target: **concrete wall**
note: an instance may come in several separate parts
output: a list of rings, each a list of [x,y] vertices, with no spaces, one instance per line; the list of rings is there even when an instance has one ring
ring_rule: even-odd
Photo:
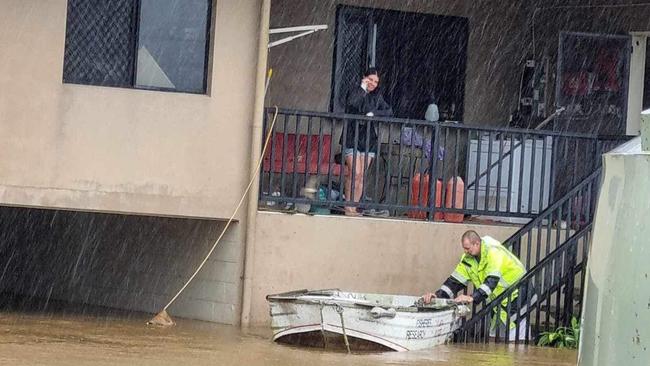
[[[650,322],[650,280],[647,262],[650,231],[650,188],[650,151],[641,151],[641,138],[636,138],[604,157],[604,175],[595,217],[590,256],[587,264],[581,327],[580,347],[578,361],[579,366],[602,366],[615,364],[637,366],[650,364],[649,342],[650,330],[645,325]]]
[[[29,298],[54,299],[155,313],[161,310],[191,275],[208,251],[223,228],[224,222],[205,220],[164,218],[2,207],[0,211],[0,291],[21,294]],[[235,224],[229,230],[211,258],[193,282],[170,308],[171,317],[182,317],[237,325],[240,320],[242,260],[241,242],[243,234],[241,224]]]
[[[330,29],[272,48],[269,54],[269,66],[274,69],[274,77],[270,88],[268,104],[288,108],[322,111],[327,111],[329,107],[333,63],[336,7],[340,4],[387,9],[467,17],[469,21],[469,37],[466,79],[464,120],[471,123],[506,125],[510,114],[517,106],[521,69],[527,50],[525,22],[530,6],[529,2],[517,1],[490,2],[486,1],[454,0],[430,1],[426,0],[404,1],[376,0],[273,0],[271,12],[271,28],[316,24],[327,24]]]
[[[62,84],[67,0],[2,0],[0,6],[0,134],[3,138],[0,151],[0,204],[149,214],[220,218],[229,217],[248,179],[250,132],[252,123],[260,5],[260,0],[215,0],[208,95],[197,95]]]
[[[414,221],[326,216],[287,215],[277,213],[259,212],[257,217],[256,238],[256,250],[254,257],[252,300],[250,319],[251,325],[269,325],[268,306],[264,297],[269,294],[304,288],[338,288],[355,291],[420,295],[427,291],[436,290],[452,271],[462,253],[459,239],[463,232],[470,229],[476,230],[482,235],[489,235],[503,241],[516,231],[517,227],[418,222]]]

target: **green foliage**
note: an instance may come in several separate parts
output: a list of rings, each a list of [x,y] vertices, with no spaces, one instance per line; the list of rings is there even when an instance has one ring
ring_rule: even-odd
[[[538,346],[547,346],[551,347],[575,349],[578,347],[580,335],[580,325],[577,319],[574,316],[571,321],[571,327],[560,327],[552,332],[543,332],[538,342]]]

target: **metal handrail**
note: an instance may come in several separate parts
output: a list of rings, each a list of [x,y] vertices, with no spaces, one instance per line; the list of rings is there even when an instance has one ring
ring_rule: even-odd
[[[591,232],[592,224],[589,224],[581,230],[573,235],[561,245],[546,256],[529,271],[517,282],[505,290],[504,292],[488,303],[480,311],[476,312],[474,317],[466,322],[466,326],[472,325],[478,321],[481,316],[484,316],[493,310],[496,306],[502,306],[501,303],[516,290],[532,278],[537,275],[537,271],[545,266],[550,261],[557,258],[564,252],[568,250],[567,248],[576,243],[580,239]]]
[[[507,239],[504,241],[503,245],[510,249],[512,248],[513,241],[518,239],[538,228],[540,223],[553,217],[553,213],[559,208],[576,197],[576,194],[586,187],[600,180],[601,177],[602,167],[600,167],[581,182],[569,191],[562,197],[558,199],[528,223],[522,227]]]
[[[465,332],[465,339],[468,332],[473,331],[479,322],[485,322],[487,317],[492,315],[496,308],[500,308],[504,300],[510,297],[513,292],[523,287],[530,288],[530,280],[548,271],[547,264],[574,247],[578,240],[588,235],[591,231],[593,223],[593,214],[591,206],[587,205],[585,211],[578,212],[584,215],[585,222],[576,232],[537,261],[519,281],[487,304],[483,303],[477,312],[478,305],[474,304],[472,312],[474,316],[465,323],[460,333]],[[585,197],[590,200],[598,191],[602,168],[598,169],[560,198],[504,242],[504,246],[510,249],[525,235],[529,235],[529,240],[534,229],[541,230],[541,223],[547,219],[549,225],[554,218],[562,219],[562,214],[554,215],[565,205],[580,197]],[[573,287],[572,277],[584,271],[584,266],[580,263],[571,266],[568,273],[558,279],[558,285],[537,293],[538,301],[542,298],[546,299],[547,313],[551,296],[558,296],[564,280]],[[525,251],[530,254],[533,249],[530,239]],[[583,262],[588,255],[588,250],[586,245],[583,249]],[[572,295],[573,290],[571,287],[565,295],[565,300]],[[572,252],[572,263],[577,259],[577,252]],[[536,306],[538,323],[539,327],[539,305]],[[533,306],[526,306],[527,312],[532,311]],[[515,319],[520,320],[524,315],[518,314]],[[515,342],[519,341],[519,331],[517,331]],[[571,223],[571,216],[567,225],[567,231]],[[537,249],[539,257],[540,246],[538,241]],[[565,302],[565,312],[567,306],[573,305]],[[525,300],[527,305],[530,297]],[[528,261],[531,255],[527,255]],[[508,306],[512,305],[508,300]],[[521,298],[518,303],[521,305]],[[559,308],[555,311],[559,313]],[[529,318],[529,313],[525,316]]]
[[[296,115],[337,119],[350,119],[381,122],[395,122],[405,124],[422,125],[430,127],[437,125],[441,127],[451,127],[465,130],[469,129],[477,131],[497,133],[511,133],[542,136],[552,136],[589,139],[602,139],[626,141],[635,136],[627,136],[604,135],[581,133],[528,129],[505,127],[489,127],[480,125],[477,123],[464,121],[460,123],[451,121],[439,121],[433,122],[425,120],[413,119],[407,118],[367,116],[351,114],[327,112],[307,111],[294,109],[278,108],[279,114]],[[267,111],[275,111],[275,108],[266,108]]]

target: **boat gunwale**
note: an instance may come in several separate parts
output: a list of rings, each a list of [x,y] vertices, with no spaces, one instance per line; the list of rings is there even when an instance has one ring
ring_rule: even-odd
[[[394,306],[390,304],[373,303],[367,300],[341,297],[337,297],[331,293],[332,291],[359,294],[363,294],[361,293],[342,291],[338,289],[316,290],[308,290],[304,289],[289,292],[267,295],[266,298],[269,303],[279,303],[283,302],[288,303],[316,305],[371,308],[378,307],[386,309],[392,308],[401,313],[428,313],[448,311],[453,311],[457,310],[460,304],[448,299],[438,299],[445,300],[445,304],[435,305],[424,305],[420,306],[415,303],[410,306]],[[416,296],[404,295],[386,295],[389,296],[401,296],[417,298]],[[370,294],[382,296],[382,294]]]

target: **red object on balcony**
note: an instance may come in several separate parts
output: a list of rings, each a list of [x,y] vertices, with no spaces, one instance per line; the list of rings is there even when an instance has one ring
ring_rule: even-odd
[[[421,179],[420,173],[416,173],[412,179],[411,196],[410,202],[412,206],[428,207],[429,183],[429,174],[424,174]],[[442,180],[436,180],[436,192],[435,207],[440,208],[442,199]],[[407,213],[408,218],[423,219],[427,219],[427,211],[412,210]],[[434,215],[434,221],[440,221],[444,219],[444,213],[440,212],[436,212]],[[420,195],[420,180],[422,180],[422,186],[423,190]],[[419,202],[417,201],[419,196]]]
[[[461,177],[456,177],[456,184],[454,189],[454,178],[450,178],[448,182],[447,181],[446,191],[445,208],[454,208],[461,209],[463,208],[464,192],[464,183]],[[447,222],[462,223],[464,220],[464,213],[452,213],[446,212],[443,219]]]
[[[275,132],[272,138],[272,146],[269,146],[264,157],[263,168],[265,172],[283,173],[291,173],[328,174],[330,171],[332,175],[337,176],[341,174],[341,165],[333,162],[330,164],[331,148],[331,135],[323,135],[321,141],[318,135],[308,135],[300,134],[298,138],[298,149],[296,154],[296,134],[286,133],[286,149],[284,148],[285,134],[281,132]],[[319,146],[322,147],[319,160]],[[273,155],[273,161],[270,160]]]

